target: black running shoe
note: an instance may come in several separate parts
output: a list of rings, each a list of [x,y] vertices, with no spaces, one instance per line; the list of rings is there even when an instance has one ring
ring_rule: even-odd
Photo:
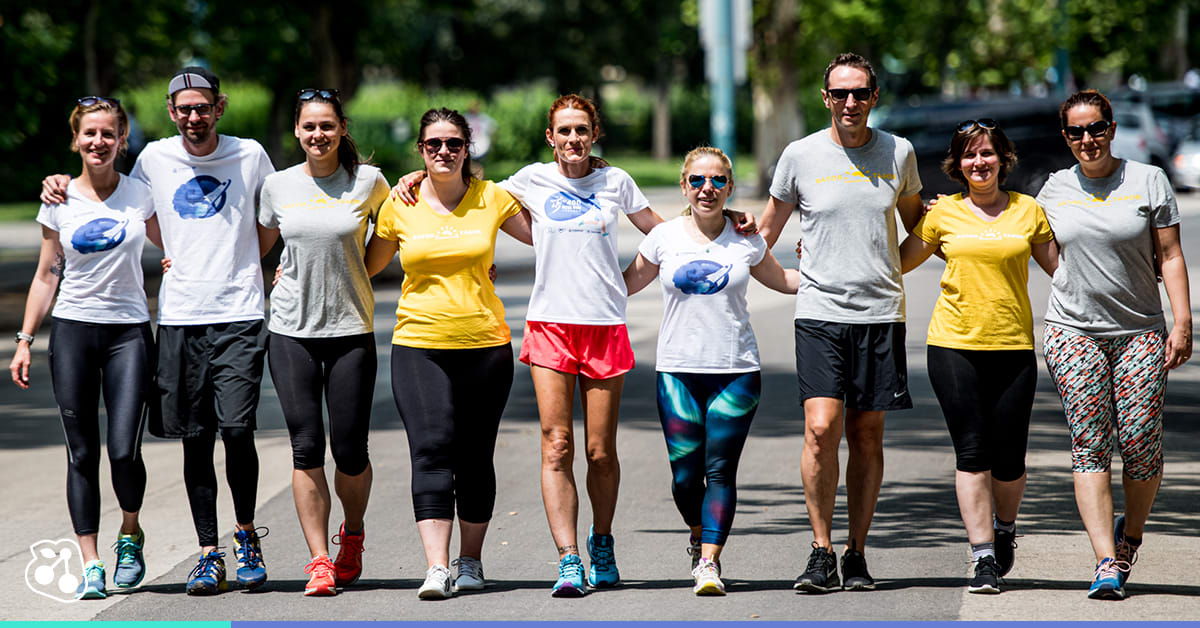
[[[847,549],[844,553],[840,563],[844,580],[844,589],[854,591],[866,591],[875,589],[875,582],[868,572],[864,554],[860,551]]]
[[[1015,529],[1011,532],[995,529],[994,532],[994,543],[995,559],[998,569],[998,575],[1002,577],[1006,575],[1012,568],[1015,558],[1015,549],[1017,545],[1015,541],[1016,534]]]
[[[999,568],[995,557],[986,554],[975,562],[975,573],[968,586],[968,593],[992,594],[1000,593],[999,582]]]
[[[798,591],[813,593],[825,593],[840,589],[840,583],[837,571],[837,557],[831,550],[820,547],[814,544],[806,569],[796,580],[793,588]]]

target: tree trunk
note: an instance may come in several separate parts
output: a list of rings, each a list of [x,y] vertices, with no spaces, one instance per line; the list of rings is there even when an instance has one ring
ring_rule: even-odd
[[[768,10],[765,17],[755,23],[755,44],[751,51],[753,63],[752,84],[754,116],[754,155],[758,172],[757,191],[761,196],[767,196],[776,163],[788,143],[805,135],[804,124],[797,100],[795,70],[793,64],[796,55],[797,9],[797,0],[767,0]]]
[[[668,160],[671,156],[671,122],[670,99],[670,81],[661,75],[655,86],[655,96],[652,123],[652,154],[655,160]]]
[[[1163,70],[1167,71],[1174,80],[1178,80],[1182,78],[1189,68],[1190,64],[1188,56],[1188,23],[1189,17],[1188,2],[1179,1],[1174,10],[1175,17],[1170,35],[1164,43],[1160,55],[1160,63]]]

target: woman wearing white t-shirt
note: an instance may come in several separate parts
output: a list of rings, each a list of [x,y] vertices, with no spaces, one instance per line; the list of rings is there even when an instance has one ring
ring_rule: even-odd
[[[673,476],[672,494],[690,532],[689,552],[692,556],[693,591],[699,595],[723,595],[719,557],[728,536],[736,507],[736,475],[739,459],[757,407],[762,386],[756,342],[747,311],[746,290],[751,276],[769,288],[794,295],[799,285],[799,272],[782,268],[760,235],[740,236],[722,210],[734,187],[730,160],[719,148],[702,147],[692,150],[685,158],[679,183],[689,205],[682,216],[654,228],[639,247],[639,254],[623,275],[630,294],[638,292],[658,276],[663,287],[665,309],[657,347],[657,401]]]
[[[10,369],[14,383],[28,390],[32,339],[53,304],[53,322],[47,355],[56,402],[60,410],[68,451],[67,502],[85,565],[82,581],[76,591],[76,599],[105,599],[105,565],[98,556],[97,539],[100,520],[100,442],[99,397],[103,395],[107,417],[107,447],[113,485],[123,515],[115,548],[118,556],[113,581],[120,589],[139,585],[145,573],[139,515],[146,487],[146,470],[140,452],[143,409],[153,373],[152,339],[140,257],[146,237],[161,248],[150,189],[145,184],[114,171],[115,158],[125,150],[129,130],[128,117],[116,99],[92,96],[79,99],[70,117],[73,151],[81,153],[82,173],[68,184],[65,203],[41,206],[37,219],[42,226],[42,246]]]

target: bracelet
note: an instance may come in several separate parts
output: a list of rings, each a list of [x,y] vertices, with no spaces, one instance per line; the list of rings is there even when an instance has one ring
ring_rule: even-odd
[[[26,341],[31,346],[34,340],[35,336],[30,334],[27,334],[19,330],[16,334],[15,342]]]

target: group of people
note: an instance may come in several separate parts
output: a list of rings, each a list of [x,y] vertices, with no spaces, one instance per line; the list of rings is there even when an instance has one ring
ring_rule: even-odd
[[[106,565],[99,557],[99,395],[104,395],[113,483],[123,513],[113,583],[133,588],[146,574],[139,513],[147,479],[139,447],[145,422],[156,436],[183,439],[184,476],[201,554],[186,583],[190,595],[226,590],[225,554],[218,548],[214,446],[220,433],[235,512],[236,580],[253,589],[267,580],[254,514],[258,471],[253,435],[264,358],[269,367],[292,442],[294,504],[310,554],[305,595],[333,595],[360,576],[372,474],[367,444],[376,369],[371,278],[398,256],[405,274],[392,339],[391,382],[411,454],[413,509],[427,564],[420,599],[442,599],[485,586],[482,553],[497,494],[493,450],[515,371],[510,332],[490,275],[498,231],[534,248],[535,277],[518,359],[530,366],[541,427],[541,489],[559,568],[552,595],[571,598],[620,583],[612,530],[620,478],[615,432],[624,377],[635,364],[625,324],[626,298],[659,278],[665,305],[657,352],[657,402],[670,464],[673,498],[687,528],[695,594],[724,595],[720,559],[736,508],[736,473],[761,393],[760,365],[746,297],[749,278],[796,297],[796,364],[805,423],[801,470],[814,542],[797,591],[873,590],[864,551],[882,480],[884,413],[911,407],[906,371],[903,274],[936,252],[948,262],[929,331],[929,371],[957,453],[956,489],[976,568],[967,590],[999,593],[999,578],[1011,568],[1036,370],[1031,309],[1026,286],[1030,256],[1054,279],[1043,346],[1071,428],[1077,502],[1098,560],[1089,597],[1121,598],[1162,473],[1162,403],[1167,371],[1191,357],[1190,303],[1174,198],[1161,170],[1112,156],[1112,108],[1099,92],[1080,92],[1062,104],[1062,133],[1080,165],[1053,175],[1036,200],[999,187],[1016,164],[1015,148],[994,120],[964,120],[951,139],[943,170],[968,191],[924,207],[911,144],[866,124],[879,93],[870,63],[848,52],[829,63],[822,92],[832,125],[788,146],[779,162],[760,222],[724,207],[734,188],[731,160],[717,148],[699,147],[685,156],[679,184],[688,207],[665,223],[627,173],[591,153],[601,129],[594,104],[576,94],[559,97],[549,108],[545,137],[555,160],[525,167],[499,184],[473,177],[470,124],[458,111],[431,108],[420,120],[417,145],[425,166],[390,189],[381,172],[359,157],[336,89],[301,89],[295,103],[295,133],[306,160],[277,173],[257,142],[215,133],[226,104],[217,77],[205,68],[185,67],[170,80],[166,105],[181,134],[148,145],[128,178],[112,169],[129,131],[120,102],[97,96],[81,98],[69,118],[83,173],[43,181],[42,248],[11,370],[14,383],[29,387],[30,344],[54,304],[48,360],[68,446],[68,509],[87,564],[77,598],[106,597]],[[579,545],[573,406],[577,388],[583,410],[587,495],[591,503],[586,570]],[[165,251],[156,339],[152,336],[139,261],[145,238]],[[851,446],[846,475],[849,531],[839,573],[832,532],[842,433]],[[785,269],[769,250],[797,206],[802,236],[799,269]],[[623,213],[646,236],[628,268],[618,266],[617,223]],[[336,494],[344,511],[331,560],[328,541],[332,500],[326,477],[326,412]],[[1124,464],[1125,513],[1114,523],[1110,470],[1114,433]],[[266,320],[260,259],[281,237],[283,249]],[[1175,317],[1168,334],[1155,277],[1162,276]],[[453,561],[450,542],[457,514],[460,546]],[[899,241],[896,213],[909,236]]]

